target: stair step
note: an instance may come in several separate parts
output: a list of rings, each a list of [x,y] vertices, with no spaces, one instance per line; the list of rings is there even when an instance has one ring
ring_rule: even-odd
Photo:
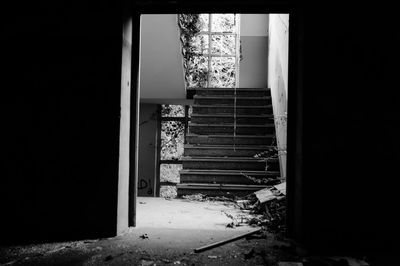
[[[236,124],[236,128],[234,124],[203,124],[189,123],[189,132],[197,134],[225,134],[223,135],[230,134],[234,134],[234,130],[237,135],[261,135],[270,134],[274,133],[275,129],[275,125],[271,123],[270,124],[256,125],[246,125]]]
[[[196,145],[186,144],[184,148],[184,152],[185,156],[222,156],[247,157],[247,156],[251,157],[272,147],[270,146],[243,146],[223,145]]]
[[[196,104],[192,106],[194,115],[195,114],[233,114],[235,110],[234,106],[232,105],[196,105]],[[236,113],[237,115],[248,114],[272,114],[272,105],[256,106],[245,106],[237,105],[236,108]]]
[[[218,196],[230,194],[231,195],[244,196],[256,191],[266,188],[266,186],[260,185],[244,185],[222,184],[213,184],[193,183],[188,184],[177,184],[178,197],[184,195],[188,195],[200,193],[210,196]]]
[[[191,118],[191,122],[199,124],[206,124],[215,123],[219,124],[224,123],[234,123],[235,119],[235,116],[232,114],[192,114]],[[268,122],[273,124],[273,115],[269,115],[265,114],[263,115],[236,115],[236,122],[238,124],[264,124]]]
[[[256,158],[246,157],[194,157],[184,156],[182,159],[183,169],[211,169],[220,170],[224,169],[229,170],[265,170],[266,164],[264,160]]]
[[[186,136],[187,143],[191,144],[226,145],[234,145],[232,144],[241,145],[271,145],[275,137],[275,134],[269,134],[257,136],[251,135],[239,135],[233,136],[233,134],[229,135],[217,135],[213,134],[207,135],[203,135],[188,133]]]
[[[196,91],[196,95],[205,95],[203,96],[210,95],[234,95],[235,93],[235,89],[233,88],[196,88],[195,91]],[[266,96],[270,94],[270,93],[269,89],[263,88],[236,88],[236,95],[245,97],[248,96],[252,97],[261,96]]]
[[[233,105],[236,99],[236,105],[250,106],[257,105],[263,106],[271,103],[271,97],[269,96],[254,97],[226,96],[202,96],[196,95],[192,98],[194,99],[194,104],[201,105]]]
[[[236,184],[254,184],[256,183],[244,175],[250,176],[257,179],[266,178],[279,178],[280,176],[279,171],[267,171],[269,172],[261,171],[232,170],[210,170],[194,169],[196,170],[188,169],[184,169],[180,171],[180,183],[201,183]]]

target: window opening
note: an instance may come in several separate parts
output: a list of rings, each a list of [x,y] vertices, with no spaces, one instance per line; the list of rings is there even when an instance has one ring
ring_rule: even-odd
[[[240,18],[239,14],[182,14],[178,17],[181,30],[182,52],[184,56],[184,61],[186,85],[188,88],[203,87],[228,87],[232,88],[239,84],[239,74],[240,46]]]
[[[184,149],[185,139],[188,127],[188,122],[191,112],[191,107],[182,105],[170,105],[166,104],[160,106],[161,110],[160,121],[161,124],[160,129],[160,136],[161,140],[160,144],[159,163],[160,197],[173,198],[177,197],[177,191],[176,186],[180,181],[180,177],[179,172],[182,168],[182,160]]]

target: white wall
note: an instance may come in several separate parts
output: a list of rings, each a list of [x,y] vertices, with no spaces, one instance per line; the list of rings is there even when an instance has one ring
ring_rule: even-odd
[[[131,89],[130,85],[131,81],[131,64],[132,32],[132,20],[130,19],[124,23],[123,32],[122,62],[121,77],[121,99],[120,136],[119,159],[119,169],[118,192],[117,223],[117,234],[120,235],[128,231],[129,207],[129,175],[130,167],[129,169],[130,137],[130,101]]]
[[[142,102],[159,102],[163,99],[186,99],[182,61],[182,57],[180,48],[179,29],[177,23],[177,14],[161,14],[153,15],[141,15],[141,34],[140,38],[141,43],[140,60],[140,96]]]
[[[269,18],[268,14],[241,14],[240,17],[241,22],[240,27],[240,32],[241,36],[261,36],[265,37],[268,36],[268,22]]]
[[[268,60],[268,21],[269,19],[268,14],[241,14],[240,22],[240,34],[242,58],[240,62],[239,83],[239,87],[244,88],[267,88]]]
[[[140,106],[139,135],[139,152],[138,183],[138,196],[156,196],[156,174],[157,138],[157,104],[145,104],[141,103]]]
[[[289,14],[270,14],[269,25],[269,47],[268,70],[268,85],[271,90],[272,101],[275,120],[275,124],[277,139],[277,144],[279,149],[286,150],[287,127],[286,123],[285,114],[287,114],[288,88],[288,62],[289,26]],[[286,177],[286,153],[280,153],[281,175]]]

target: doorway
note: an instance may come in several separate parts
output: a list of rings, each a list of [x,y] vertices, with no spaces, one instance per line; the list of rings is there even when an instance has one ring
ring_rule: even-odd
[[[282,81],[283,80],[279,81],[278,83]]]

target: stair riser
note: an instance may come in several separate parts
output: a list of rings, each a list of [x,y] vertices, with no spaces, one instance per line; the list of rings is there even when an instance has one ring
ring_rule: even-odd
[[[180,177],[180,183],[207,183],[228,184],[258,184],[256,183],[250,179],[240,175],[211,175],[189,174],[181,174]],[[274,178],[274,176],[269,176],[270,178]],[[257,178],[257,176],[253,176],[251,177]],[[262,178],[264,177],[258,176],[258,178]]]
[[[195,98],[194,101],[195,104],[204,105],[233,105],[234,103],[234,99],[224,98],[221,97],[220,99],[207,99]],[[236,99],[236,105],[249,106],[261,106],[271,104],[271,100],[269,99],[246,99],[240,98],[242,99]]]
[[[208,91],[200,90],[196,91],[196,95],[205,96],[224,96],[222,95],[233,96],[234,94],[234,90],[223,90],[220,89],[216,90],[206,90]],[[236,92],[236,96],[243,97],[258,97],[269,96],[269,91],[265,91],[247,90],[249,91],[241,90],[237,90]]]
[[[210,161],[184,161],[183,164],[183,168],[186,169],[201,169],[230,170],[265,170],[265,162],[232,162]]]
[[[193,123],[204,124],[222,124],[226,123],[229,124],[233,124],[235,119],[233,118],[235,117],[198,117],[194,116],[190,119]],[[269,118],[261,117],[248,117],[244,118],[238,117],[236,119],[236,123],[239,124],[256,124],[256,125],[260,124],[273,123],[273,119]]]
[[[190,148],[185,148],[184,152],[186,157],[187,156],[213,156],[220,157],[224,156],[233,157],[252,157],[257,154],[263,151],[264,150],[256,149],[238,149],[234,150],[233,148],[231,149],[206,148],[202,149]]]
[[[223,145],[233,145],[234,143],[237,145],[270,145],[274,142],[272,137],[268,138],[242,138],[238,137],[234,139],[233,137],[221,137],[201,136],[187,136],[186,139],[189,144],[202,144]]]
[[[226,107],[218,106],[214,107],[194,106],[193,109],[193,113],[200,114],[233,114],[234,112],[234,108],[232,107]],[[255,115],[266,114],[272,114],[272,107],[258,108],[243,108],[237,107],[236,110],[236,114],[241,115],[251,114]]]
[[[234,127],[230,126],[215,126],[209,125],[207,126],[189,126],[189,131],[190,133],[199,134],[221,134],[232,135],[234,132]],[[274,127],[247,127],[243,126],[245,127],[236,127],[236,131],[235,129],[237,135],[261,135],[270,134],[274,133]]]
[[[250,194],[255,191],[259,190],[260,189],[254,190],[247,190],[249,189],[243,190],[214,190],[200,189],[196,189],[178,188],[177,193],[178,191],[178,197],[180,197],[184,195],[191,195],[201,193],[201,194],[213,197],[214,196],[235,196],[242,197]]]

